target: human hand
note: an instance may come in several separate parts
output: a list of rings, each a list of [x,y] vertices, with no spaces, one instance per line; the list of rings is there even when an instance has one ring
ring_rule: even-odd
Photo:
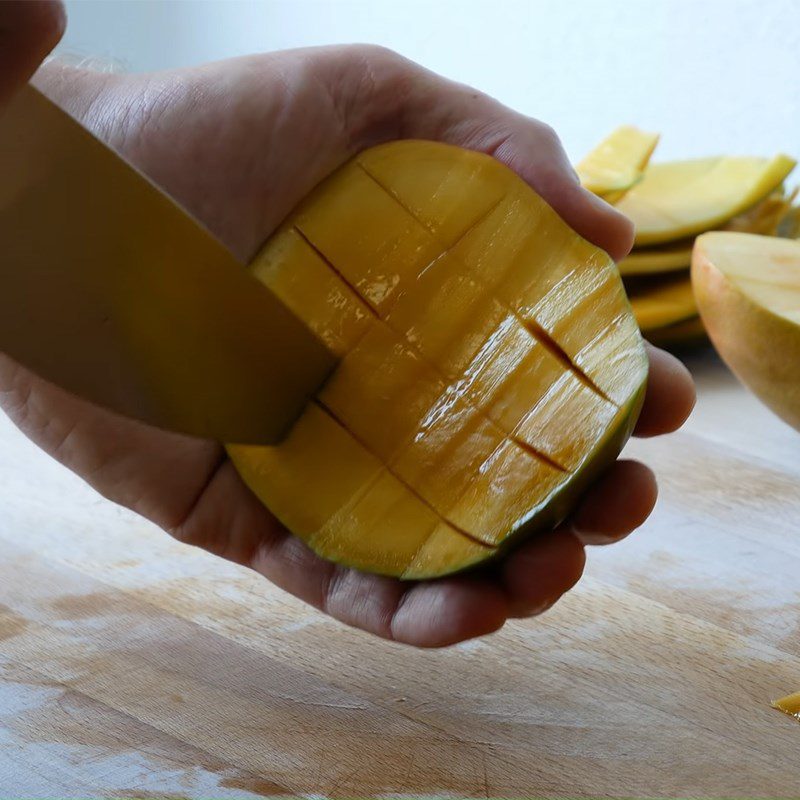
[[[371,47],[336,47],[274,53],[150,75],[101,75],[53,66],[39,73],[38,85],[176,198],[246,262],[296,203],[325,176],[361,149],[396,137],[436,139],[492,154],[526,179],[575,229],[619,260],[631,246],[632,230],[628,220],[581,188],[557,139],[547,126],[512,112],[476,91],[447,81],[387,51]],[[34,442],[79,474],[103,495],[144,515],[181,540],[251,568],[293,594],[345,622],[382,636],[420,646],[446,645],[496,630],[509,618],[535,615],[551,605],[580,578],[584,563],[584,544],[617,541],[643,522],[656,500],[653,474],[641,464],[620,460],[586,495],[574,516],[557,531],[529,540],[500,563],[477,573],[415,584],[360,573],[321,560],[281,526],[245,487],[220,445],[153,429],[90,405],[45,382],[4,356],[0,356],[0,405]],[[650,348],[651,374],[637,435],[654,435],[676,429],[690,412],[694,395],[690,377],[676,359]]]

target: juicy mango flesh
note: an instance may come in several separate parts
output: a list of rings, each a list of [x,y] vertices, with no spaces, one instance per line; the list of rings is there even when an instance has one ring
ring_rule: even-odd
[[[489,156],[437,143],[402,141],[366,150],[315,189],[267,242],[250,267],[339,356],[339,366],[280,445],[272,447],[231,445],[227,450],[245,482],[284,525],[322,557],[367,571],[413,579],[434,577],[458,571],[496,556],[522,535],[553,527],[570,512],[586,485],[618,455],[638,415],[648,368],[643,344],[617,272],[609,256],[580,237],[521,179]]]
[[[795,161],[787,156],[779,155],[771,159],[752,157],[720,157],[668,162],[650,165],[645,172],[644,178],[619,201],[617,208],[634,222],[636,233],[635,243],[637,247],[675,241],[715,228],[756,205],[780,186],[795,166]]]
[[[675,351],[699,345],[707,341],[705,329],[699,315],[686,320],[651,329],[644,334],[650,343],[666,350]]]
[[[794,210],[793,204],[798,194],[798,188],[787,194],[782,188],[775,191],[753,207],[727,221],[720,229],[728,231],[745,232],[771,236],[782,235],[781,226],[787,224]],[[694,238],[661,245],[636,248],[618,264],[621,273],[625,277],[661,274],[689,269]]]
[[[611,203],[618,202],[630,188],[642,179],[644,170],[659,140],[658,134],[644,132],[633,126],[620,126],[605,139],[577,165],[576,170],[583,186]]]
[[[654,275],[688,270],[691,260],[693,240],[660,247],[635,249],[618,264],[620,274],[624,277],[646,275]]]
[[[772,703],[772,707],[800,721],[800,692],[798,692],[778,699]]]
[[[653,147],[646,146],[646,134],[625,125],[597,146],[576,168],[584,186],[615,205],[633,221],[636,229],[635,248],[619,265],[637,322],[649,342],[669,349],[704,343],[706,335],[691,288],[690,267],[696,236],[712,229],[793,238],[800,237],[800,207],[794,205],[799,189],[787,193],[783,184],[796,162],[783,154],[770,159],[747,157],[715,157],[648,165],[657,137],[652,140]],[[635,162],[638,152],[643,158],[638,178]]]
[[[668,274],[664,276],[651,276],[632,279],[626,279],[625,285],[634,315],[642,331],[648,333],[649,331],[692,319],[699,315],[693,291],[690,275],[688,271]]]

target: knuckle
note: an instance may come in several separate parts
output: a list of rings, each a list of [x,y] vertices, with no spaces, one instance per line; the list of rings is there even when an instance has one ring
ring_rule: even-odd
[[[554,128],[547,123],[539,122],[537,126],[537,137],[541,144],[553,149],[561,149],[561,140]]]

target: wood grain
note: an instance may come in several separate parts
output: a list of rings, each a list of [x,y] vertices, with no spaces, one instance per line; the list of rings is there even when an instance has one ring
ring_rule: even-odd
[[[256,797],[286,793],[329,796],[409,794],[485,796],[795,796],[800,725],[769,707],[770,700],[800,688],[800,438],[739,387],[712,354],[704,353],[689,361],[700,386],[700,405],[685,430],[668,438],[631,442],[628,453],[654,466],[663,489],[657,511],[642,530],[619,545],[591,550],[585,581],[553,610],[536,621],[515,622],[493,637],[437,652],[414,651],[344,628],[269,586],[255,575],[173,541],[152,526],[101,499],[22,438],[4,418],[0,425],[0,796]]]

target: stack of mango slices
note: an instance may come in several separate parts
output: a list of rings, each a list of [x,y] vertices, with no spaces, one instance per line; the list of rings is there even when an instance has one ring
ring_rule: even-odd
[[[695,238],[711,229],[773,236],[796,237],[800,232],[800,209],[794,204],[798,191],[787,192],[784,183],[797,162],[782,153],[772,158],[724,156],[649,164],[659,137],[626,125],[614,132],[576,167],[584,186],[613,204],[634,222],[636,233],[634,249],[618,266],[635,316],[645,337],[658,346],[677,348],[705,341],[705,333],[692,289],[690,265]]]

